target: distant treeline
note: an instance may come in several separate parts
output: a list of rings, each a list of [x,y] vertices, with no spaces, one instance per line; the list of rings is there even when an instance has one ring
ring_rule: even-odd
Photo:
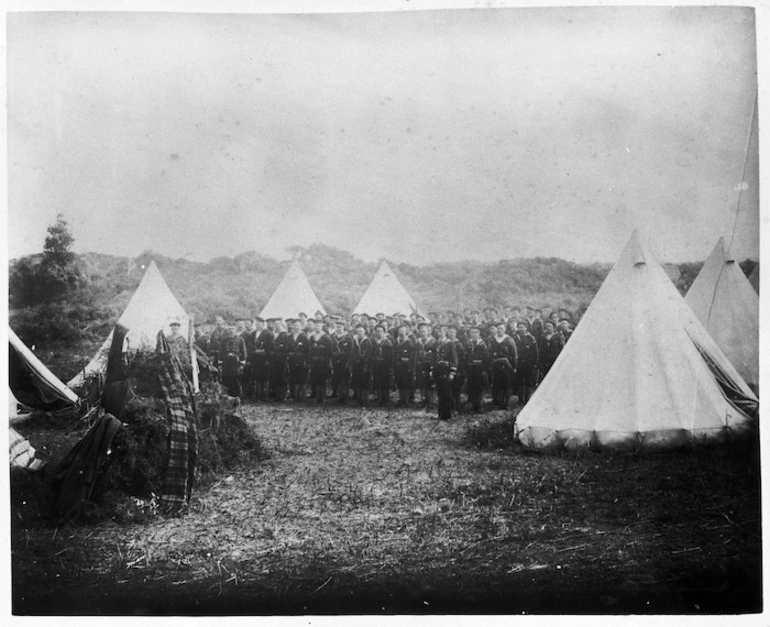
[[[154,259],[169,286],[184,308],[202,322],[218,314],[228,317],[256,315],[266,303],[290,264],[251,251],[232,257],[218,257],[206,263],[170,258],[147,250],[136,259],[95,253],[76,255],[72,265],[78,277],[77,288],[51,301],[37,284],[36,268],[42,261],[43,255],[26,256],[11,262],[9,274],[11,326],[30,342],[43,343],[54,340],[72,341],[89,337],[104,337],[125,307],[139,283],[148,264]],[[475,308],[508,305],[532,305],[545,310],[562,305],[579,316],[583,313],[611,268],[611,264],[576,264],[552,256],[487,263],[472,261],[415,266],[388,261],[403,285],[423,310]],[[293,247],[290,251],[300,262],[314,291],[329,312],[349,313],[356,306],[377,270],[379,263],[367,263],[347,252],[315,243],[307,248]],[[666,267],[682,294],[691,284],[703,263],[686,263]],[[755,262],[747,259],[740,265],[747,274],[754,268]]]

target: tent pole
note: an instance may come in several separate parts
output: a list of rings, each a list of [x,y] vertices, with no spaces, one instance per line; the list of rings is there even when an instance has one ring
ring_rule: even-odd
[[[188,344],[190,350],[193,384],[193,391],[198,394],[199,391],[199,375],[196,350],[195,349],[194,324],[194,314],[189,315]]]

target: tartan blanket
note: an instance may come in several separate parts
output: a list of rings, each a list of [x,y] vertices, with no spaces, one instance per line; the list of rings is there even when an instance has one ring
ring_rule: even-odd
[[[160,496],[161,505],[167,513],[178,513],[185,503],[189,502],[194,483],[197,461],[198,448],[196,422],[195,403],[191,385],[184,373],[180,362],[171,350],[161,330],[157,337],[156,350],[161,368],[159,376],[167,408],[167,417],[169,426],[168,459]]]

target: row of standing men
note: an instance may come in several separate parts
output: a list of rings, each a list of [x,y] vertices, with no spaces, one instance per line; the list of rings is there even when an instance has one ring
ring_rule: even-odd
[[[403,406],[416,402],[416,391],[420,393],[420,404],[431,409],[435,389],[439,418],[449,420],[453,409],[460,409],[463,391],[474,411],[481,412],[483,392],[489,387],[495,407],[507,408],[514,393],[521,404],[526,403],[534,389],[550,369],[571,334],[570,320],[528,319],[487,321],[483,324],[410,321],[403,316],[391,323],[381,314],[376,318],[360,318],[349,321],[340,316],[317,317],[306,322],[299,318],[284,320],[278,318],[241,319],[242,332],[219,316],[211,335],[199,334],[195,342],[206,352],[231,395],[261,401],[304,400],[309,385],[311,398],[321,405],[329,392],[341,404],[353,399],[363,407],[373,398],[380,407],[389,404],[391,390],[398,390],[398,405]]]

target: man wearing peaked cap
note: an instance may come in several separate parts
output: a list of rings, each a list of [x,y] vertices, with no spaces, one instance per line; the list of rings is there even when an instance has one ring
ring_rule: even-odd
[[[330,336],[323,329],[324,321],[320,318],[315,318],[313,325],[313,331],[309,336],[308,362],[310,369],[310,381],[313,397],[318,405],[322,404],[326,391],[327,382],[331,374],[331,365],[333,346],[333,342]]]
[[[256,332],[252,318],[245,317],[241,319],[243,323],[243,330],[240,335],[246,347],[246,362],[243,367],[241,373],[241,383],[243,394],[247,399],[253,400],[255,393],[253,377],[254,349],[254,345],[256,338]]]
[[[409,326],[405,324],[401,324],[398,328],[398,332],[394,350],[394,372],[396,384],[399,393],[398,406],[406,406],[409,400],[413,399],[415,370],[417,355],[417,346],[408,336],[410,330]]]
[[[286,343],[288,375],[288,379],[290,396],[293,400],[300,401],[304,399],[308,373],[307,367],[308,361],[309,340],[307,335],[301,328],[302,321],[295,319],[290,326],[290,332],[287,336]]]
[[[191,361],[189,345],[185,336],[180,332],[181,328],[181,324],[178,318],[172,318],[169,322],[169,326],[171,330],[171,334],[166,337],[171,351],[179,360],[185,370],[189,369]]]
[[[272,343],[269,354],[270,372],[269,376],[270,386],[270,396],[274,398],[278,402],[284,402],[286,395],[286,380],[287,354],[286,350],[287,342],[287,333],[281,326],[282,320],[279,316],[273,319],[273,328],[272,332],[273,336]]]
[[[255,320],[255,333],[253,345],[253,354],[251,360],[252,379],[255,399],[261,401],[267,401],[267,387],[270,377],[270,358],[272,350],[274,338],[273,333],[265,328],[265,320],[258,316]]]
[[[330,335],[332,342],[332,396],[336,398],[339,404],[344,404],[348,398],[351,376],[351,358],[353,346],[353,339],[345,329],[345,322],[341,318],[330,323]]]
[[[365,406],[369,399],[369,384],[371,372],[372,341],[367,335],[367,327],[363,322],[359,322],[355,327],[350,354],[351,374],[351,385],[353,388],[354,398],[361,406]]]
[[[431,404],[432,390],[434,383],[432,376],[432,371],[435,359],[435,353],[437,346],[437,342],[431,333],[431,324],[427,322],[420,322],[418,326],[416,381],[416,386],[421,390],[421,403],[426,410],[430,408]]]
[[[372,344],[372,374],[374,386],[380,406],[386,406],[388,402],[391,383],[393,364],[393,343],[386,331],[385,325],[378,323],[375,327],[375,335]]]

